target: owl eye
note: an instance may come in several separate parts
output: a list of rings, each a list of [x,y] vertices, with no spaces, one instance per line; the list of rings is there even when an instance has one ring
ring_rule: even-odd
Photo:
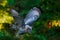
[[[37,20],[38,16],[36,15],[35,14],[34,19]]]

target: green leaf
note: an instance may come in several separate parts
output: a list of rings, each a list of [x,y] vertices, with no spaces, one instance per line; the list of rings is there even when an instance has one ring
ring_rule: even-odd
[[[15,5],[15,4],[14,0],[6,0],[8,1],[8,5]]]

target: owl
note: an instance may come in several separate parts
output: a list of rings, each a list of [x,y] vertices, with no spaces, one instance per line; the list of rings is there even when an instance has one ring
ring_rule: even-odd
[[[41,13],[40,9],[36,8],[38,7],[34,7],[30,10],[29,11],[24,19],[22,18],[24,17],[20,17],[18,12],[16,10],[12,9],[10,11],[14,19],[14,24],[11,25],[12,28],[16,30],[18,30],[16,34],[16,36],[19,36],[20,34],[27,33],[31,33],[32,31],[32,26],[34,22],[38,19]],[[21,19],[22,19],[22,20],[21,21]],[[17,25],[16,26],[16,24],[17,24]]]

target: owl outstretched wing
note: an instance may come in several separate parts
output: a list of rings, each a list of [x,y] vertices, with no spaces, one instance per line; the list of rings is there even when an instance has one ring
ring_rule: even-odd
[[[22,25],[23,19],[20,15],[19,17],[19,14],[16,10],[12,9],[10,9],[11,15],[13,16],[14,20],[14,24],[10,24],[13,29],[19,29]]]

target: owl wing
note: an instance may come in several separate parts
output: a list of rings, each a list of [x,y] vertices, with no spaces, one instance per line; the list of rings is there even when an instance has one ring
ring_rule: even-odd
[[[19,16],[19,13],[16,10],[12,9],[10,11],[12,16],[13,16],[14,19],[14,24],[12,25],[12,28],[16,27],[15,28],[20,28],[22,26],[22,23],[23,23],[23,18],[21,16]],[[14,25],[15,25],[15,26]],[[14,27],[13,26],[14,26]]]

